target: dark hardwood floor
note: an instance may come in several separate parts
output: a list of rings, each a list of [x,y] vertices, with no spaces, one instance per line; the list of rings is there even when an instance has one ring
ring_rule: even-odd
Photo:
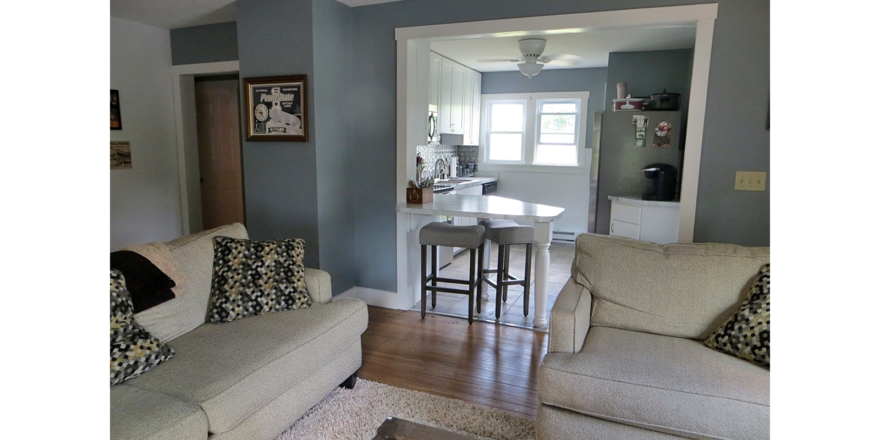
[[[363,364],[358,374],[361,378],[403,388],[411,389],[492,407],[532,418],[537,414],[536,374],[538,364],[547,350],[548,334],[525,329],[479,322],[468,325],[466,319],[429,315],[422,321],[419,312],[388,309],[370,306],[369,311],[369,325],[362,338],[363,352]]]

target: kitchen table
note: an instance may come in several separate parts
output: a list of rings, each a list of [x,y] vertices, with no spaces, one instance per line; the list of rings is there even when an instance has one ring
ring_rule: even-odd
[[[401,203],[396,206],[397,213],[409,215],[410,219],[408,223],[407,232],[416,236],[419,229],[433,216],[443,216],[473,217],[484,219],[534,220],[536,257],[535,262],[535,314],[532,325],[537,328],[546,328],[548,323],[547,312],[547,305],[549,266],[549,251],[552,235],[552,222],[562,215],[564,208],[532,203],[496,196],[437,194],[432,203],[421,204]],[[410,261],[419,260],[418,246],[413,246],[412,239],[406,249],[406,260]],[[418,284],[416,279],[403,280],[404,286],[413,286]],[[416,274],[406,270],[402,278],[414,278]]]

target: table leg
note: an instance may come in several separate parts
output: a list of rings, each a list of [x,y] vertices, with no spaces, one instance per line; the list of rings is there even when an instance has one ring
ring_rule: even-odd
[[[552,222],[535,222],[534,226],[536,254],[535,263],[535,314],[533,322],[533,326],[537,328],[546,328],[548,324],[547,313],[547,305],[548,285],[550,258],[549,249],[552,237]]]

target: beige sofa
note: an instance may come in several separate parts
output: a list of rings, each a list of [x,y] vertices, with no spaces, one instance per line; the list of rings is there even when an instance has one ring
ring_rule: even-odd
[[[176,353],[172,358],[141,375],[111,388],[111,438],[115,440],[273,439],[342,382],[353,385],[361,360],[361,335],[367,327],[368,315],[366,304],[358,299],[341,299],[331,303],[330,275],[326,272],[307,268],[305,272],[307,288],[313,302],[311,308],[260,315],[220,324],[206,323],[213,264],[213,236],[247,238],[247,231],[240,223],[176,239],[166,244],[181,270],[183,295],[135,315],[135,320],[152,334],[173,347]]]
[[[673,244],[664,246],[630,239],[585,233],[577,238],[571,277],[560,293],[551,313],[549,350],[539,367],[538,394],[540,403],[536,424],[539,439],[634,440],[657,439],[769,439],[769,369],[707,347],[701,343],[738,309],[761,266],[769,261],[769,248],[752,248],[722,244]]]

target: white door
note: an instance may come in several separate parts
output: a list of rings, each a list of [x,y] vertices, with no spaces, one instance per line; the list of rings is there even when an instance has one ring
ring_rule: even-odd
[[[198,140],[202,212],[202,226],[204,230],[236,222],[244,223],[244,210],[240,134],[239,130],[240,124],[238,99],[239,95],[238,79],[214,80],[209,79],[195,81]]]

